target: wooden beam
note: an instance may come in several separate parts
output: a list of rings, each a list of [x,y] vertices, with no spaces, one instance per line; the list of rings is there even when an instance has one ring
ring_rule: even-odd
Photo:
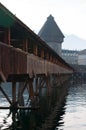
[[[39,106],[33,107],[23,106],[19,106],[14,109],[19,109],[22,110],[20,109],[27,110],[36,110],[40,108]],[[0,109],[10,109],[12,107],[9,106],[5,106],[7,107],[3,106],[0,106]]]
[[[0,109],[10,109],[10,107],[9,106],[5,107],[4,106],[0,106]]]
[[[28,76],[25,81],[26,82],[20,82],[19,90],[18,94],[21,95],[22,95],[24,91],[27,86],[28,80]]]
[[[23,110],[27,109],[32,110],[36,110],[40,108],[39,106],[32,107],[22,106],[18,106],[18,109],[25,109]]]

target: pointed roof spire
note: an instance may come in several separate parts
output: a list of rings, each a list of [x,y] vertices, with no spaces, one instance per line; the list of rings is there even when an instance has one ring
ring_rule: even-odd
[[[47,19],[54,20],[54,17],[50,14],[47,18]]]
[[[62,43],[63,41],[64,35],[63,34],[56,23],[53,16],[50,14],[48,18],[47,16],[47,19],[43,26],[39,32],[38,34],[44,41],[49,42],[57,42]]]

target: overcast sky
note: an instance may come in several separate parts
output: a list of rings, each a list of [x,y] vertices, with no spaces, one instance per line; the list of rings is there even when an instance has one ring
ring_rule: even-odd
[[[34,31],[38,32],[41,28],[45,22],[47,18],[50,14],[52,14],[57,24],[60,28],[64,35],[65,34],[72,34],[76,35],[81,38],[86,39],[86,0],[0,0],[1,3],[3,4],[14,14],[28,26]]]

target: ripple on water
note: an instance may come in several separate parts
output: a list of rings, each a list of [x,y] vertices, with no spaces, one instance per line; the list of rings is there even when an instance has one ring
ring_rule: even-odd
[[[66,103],[65,108],[66,108],[65,110],[65,114],[63,116],[62,121],[65,123],[61,126],[57,126],[55,130],[58,130],[56,129],[61,130],[86,130],[86,84],[82,84],[84,85],[80,85],[72,86],[69,90],[69,94],[68,94]]]

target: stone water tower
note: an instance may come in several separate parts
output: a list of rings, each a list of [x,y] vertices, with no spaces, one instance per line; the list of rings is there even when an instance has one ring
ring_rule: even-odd
[[[38,34],[41,39],[45,41],[48,45],[56,51],[56,53],[57,53],[61,56],[62,42],[63,42],[64,36],[60,29],[56,23],[53,16],[51,14],[47,19],[43,26],[39,32]]]

